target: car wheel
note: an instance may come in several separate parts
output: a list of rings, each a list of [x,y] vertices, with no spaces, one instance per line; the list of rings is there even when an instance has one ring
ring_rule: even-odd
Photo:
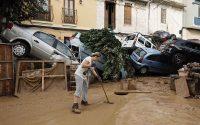
[[[146,74],[148,71],[147,67],[142,67],[140,70],[140,74]]]
[[[178,53],[174,55],[173,58],[173,63],[178,66],[182,66],[185,61],[185,56],[183,55],[184,54]]]
[[[28,55],[30,50],[28,46],[26,46],[28,45],[21,42],[16,42],[13,46],[13,52],[15,56],[20,57],[24,57]]]

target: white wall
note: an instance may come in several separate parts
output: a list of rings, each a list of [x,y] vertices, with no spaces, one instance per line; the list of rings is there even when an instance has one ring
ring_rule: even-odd
[[[175,34],[180,37],[179,30],[181,30],[182,29],[183,11],[184,10],[180,9],[174,8],[170,6],[161,5],[157,7],[157,5],[155,4],[151,4],[150,11],[151,9],[150,14],[150,33],[152,33],[156,31],[157,30],[164,30],[169,32],[173,34]],[[166,15],[166,24],[161,23],[161,8],[163,8],[167,10]]]
[[[180,30],[182,29],[183,11],[184,10],[174,8],[172,7],[163,5],[157,6],[157,4],[152,3],[150,7],[150,18],[149,33],[152,33],[158,30],[165,30],[177,35],[178,36],[180,36],[179,31]],[[116,32],[129,33],[136,32],[140,32],[144,34],[148,34],[148,6],[144,6],[136,4],[133,1],[132,4],[132,20],[131,25],[125,25],[124,22],[124,8],[125,2],[118,2],[117,0],[116,7],[116,27],[114,31]],[[97,28],[103,28],[104,26],[104,1],[102,0],[98,0],[97,5]],[[166,8],[167,10],[167,19],[166,24],[162,24],[161,21],[161,8]]]
[[[96,25],[97,23],[97,28],[101,29],[104,28],[104,12],[105,14],[104,9],[105,7],[104,0],[97,0],[97,20]]]
[[[200,31],[198,30],[192,29],[188,29],[184,28],[182,32],[182,38],[185,39],[199,39],[200,41]]]
[[[184,3],[186,6],[184,10],[184,15],[183,26],[186,27],[192,27],[199,28],[200,30],[200,26],[195,25],[194,22],[194,17],[198,17],[198,5],[196,4],[191,4],[196,0],[184,0]]]

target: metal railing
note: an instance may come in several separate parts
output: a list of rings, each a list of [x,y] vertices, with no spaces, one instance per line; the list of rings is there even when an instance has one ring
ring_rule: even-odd
[[[77,10],[65,8],[63,8],[63,23],[76,24],[77,24]]]
[[[38,13],[34,16],[36,17],[31,18],[34,20],[47,21],[52,21],[53,14],[52,13],[52,6],[44,6],[43,9],[44,7],[44,12],[40,13]]]

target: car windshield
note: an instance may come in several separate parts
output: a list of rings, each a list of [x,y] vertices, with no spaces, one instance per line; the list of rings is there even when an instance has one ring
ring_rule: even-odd
[[[134,34],[133,35],[127,36],[125,40],[127,41],[130,40],[135,40],[133,39],[137,36]]]
[[[66,45],[61,42],[57,40],[56,39],[57,43],[56,49],[59,50],[59,51],[67,56],[72,58],[73,56],[70,50]]]
[[[137,49],[133,51],[140,57],[144,57],[147,53],[141,48],[137,48]]]
[[[55,39],[55,38],[50,35],[47,34],[42,32],[37,32],[33,34],[35,35],[34,36],[46,43],[51,46],[53,46]]]

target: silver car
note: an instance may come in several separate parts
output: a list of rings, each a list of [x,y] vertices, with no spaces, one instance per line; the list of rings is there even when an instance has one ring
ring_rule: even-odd
[[[128,35],[124,40],[122,44],[122,47],[127,48],[131,47],[142,48],[144,47],[149,48],[156,48],[156,47],[149,39],[144,37],[141,33],[136,32],[131,35]]]
[[[14,55],[18,57],[22,57],[26,56],[30,54],[38,58],[45,60],[55,59],[64,60],[68,63],[71,64],[72,60],[75,60],[75,58],[68,47],[63,43],[51,35],[40,31],[36,29],[28,27],[24,27],[16,25],[17,24],[10,23],[7,28],[3,31],[2,36],[10,42],[13,43],[13,51]]]

